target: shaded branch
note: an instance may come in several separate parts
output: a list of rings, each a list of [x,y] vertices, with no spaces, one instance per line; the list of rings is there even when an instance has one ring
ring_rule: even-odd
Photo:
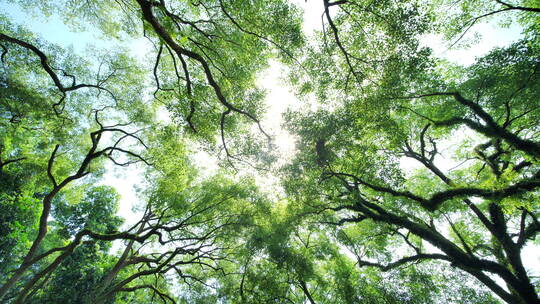
[[[358,265],[361,267],[365,266],[376,267],[384,271],[388,271],[408,263],[414,262],[418,262],[426,260],[435,260],[433,259],[441,260],[452,261],[448,256],[441,254],[417,254],[417,255],[406,257],[390,263],[385,265],[378,263],[361,260],[358,260]]]

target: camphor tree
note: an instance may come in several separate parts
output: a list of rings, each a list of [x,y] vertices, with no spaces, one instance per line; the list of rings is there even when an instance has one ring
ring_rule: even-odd
[[[217,243],[216,236],[234,237],[232,226],[249,220],[248,206],[232,208],[230,200],[242,196],[256,201],[253,190],[242,190],[224,179],[212,179],[213,185],[197,190],[181,179],[195,172],[174,171],[187,152],[177,145],[165,159],[159,156],[160,149],[178,144],[181,137],[197,139],[213,144],[217,134],[221,146],[230,161],[237,159],[231,149],[235,140],[246,142],[225,132],[249,133],[247,122],[255,123],[266,144],[269,138],[259,122],[262,93],[254,87],[255,73],[262,69],[272,54],[271,44],[286,60],[292,60],[292,51],[301,41],[298,18],[294,9],[282,1],[261,1],[238,14],[235,9],[241,3],[171,3],[146,1],[88,2],[81,7],[77,1],[21,1],[22,6],[40,9],[46,14],[59,5],[66,20],[74,26],[93,25],[112,37],[127,39],[144,36],[155,45],[153,65],[146,66],[129,57],[125,48],[114,51],[93,49],[86,60],[39,39],[21,27],[14,26],[3,15],[0,37],[2,67],[1,138],[2,209],[6,219],[2,224],[2,269],[0,297],[4,301],[19,303],[59,300],[74,301],[132,301],[118,293],[136,293],[142,303],[157,296],[165,302],[176,300],[166,294],[171,278],[168,274],[176,270],[178,278],[188,281],[199,278],[182,272],[182,266],[193,264],[216,271],[211,262],[220,258],[225,247]],[[165,170],[171,174],[169,184],[176,187],[164,197],[160,187],[142,203],[147,211],[139,223],[127,231],[117,232],[120,223],[114,215],[114,200],[99,200],[88,194],[103,174],[105,158],[117,166],[132,167],[137,163],[143,164],[153,181]],[[166,135],[153,117],[156,108],[165,105],[177,124],[190,130],[182,128],[173,135]],[[70,278],[87,280],[86,284],[70,286],[80,297],[69,297],[69,289],[58,288]],[[287,20],[287,31],[278,30],[266,21],[265,14],[277,14],[276,22]],[[126,241],[125,250],[117,257],[109,251],[111,241]],[[150,87],[154,93],[150,100],[144,96]],[[95,216],[102,216],[100,225],[94,222]],[[107,221],[105,215],[109,216],[112,224],[103,226]],[[164,163],[172,167],[161,168]]]
[[[219,274],[228,275],[221,265],[222,261],[230,260],[230,254],[238,249],[238,244],[234,241],[238,235],[243,233],[244,228],[250,226],[253,214],[268,207],[268,201],[258,193],[253,181],[234,182],[218,174],[201,182],[196,182],[193,177],[196,173],[180,158],[170,157],[174,155],[182,155],[181,145],[173,145],[159,157],[159,175],[155,177],[155,184],[149,189],[148,200],[143,218],[127,232],[105,235],[90,235],[94,239],[117,239],[127,241],[121,255],[102,281],[96,287],[87,303],[108,303],[115,298],[119,303],[128,302],[135,297],[138,301],[159,296],[165,303],[190,300],[185,293],[171,293],[174,288],[189,289],[196,285],[206,285],[208,279]],[[146,292],[135,293],[148,288]]]
[[[288,192],[302,208],[297,212],[307,220],[327,224],[330,231],[338,227],[337,241],[354,255],[358,267],[378,269],[383,272],[420,267],[422,262],[441,268],[448,265],[471,276],[507,303],[539,303],[538,282],[524,265],[522,249],[534,240],[540,228],[538,220],[539,155],[538,110],[540,58],[535,29],[539,17],[537,8],[494,1],[521,14],[526,34],[525,39],[507,47],[494,50],[469,67],[461,67],[430,57],[429,50],[418,46],[418,35],[433,29],[421,21],[430,14],[419,2],[396,3],[401,14],[385,15],[390,6],[358,1],[340,1],[333,3],[325,2],[327,28],[307,60],[309,73],[298,84],[305,93],[313,93],[321,104],[320,109],[311,113],[291,112],[288,117],[288,128],[300,137],[300,153],[288,169],[286,185]],[[417,163],[414,170],[403,170],[404,159]],[[369,18],[380,18],[381,30],[374,27]],[[467,1],[464,7],[470,9],[476,1]],[[385,48],[372,48],[369,43],[379,44]],[[397,32],[402,39],[393,38]],[[328,61],[321,64],[320,57]]]
[[[146,107],[141,101],[140,95],[141,87],[134,85],[125,90],[126,84],[140,82],[140,69],[129,64],[129,58],[122,54],[110,56],[96,51],[96,61],[100,68],[95,76],[85,66],[85,62],[69,55],[64,56],[59,48],[39,41],[34,42],[31,34],[20,28],[16,28],[6,20],[2,19],[2,79],[2,132],[3,160],[2,172],[7,178],[6,199],[8,211],[21,215],[28,214],[28,218],[23,220],[15,216],[7,221],[8,233],[17,229],[22,241],[11,250],[17,249],[6,263],[7,267],[0,291],[1,297],[41,260],[53,252],[43,252],[50,244],[46,237],[48,233],[49,217],[55,201],[63,194],[72,193],[72,204],[81,200],[81,191],[77,192],[75,184],[92,173],[96,177],[100,175],[100,159],[107,158],[120,165],[126,165],[131,162],[145,161],[138,151],[126,148],[126,142],[142,142],[138,134],[140,125],[152,116],[144,112]],[[105,125],[101,122],[106,118],[114,119],[122,116],[126,123]],[[102,113],[108,108],[115,109],[105,118]],[[107,143],[103,143],[104,134],[110,138]],[[62,82],[61,77],[66,77],[70,81]],[[21,222],[26,222],[26,227],[21,229]],[[96,179],[88,180],[91,185]]]
[[[302,40],[299,14],[295,7],[285,1],[255,1],[247,5],[242,1],[151,1],[147,0],[133,1],[90,1],[82,4],[78,1],[30,1],[20,1],[23,6],[47,12],[60,11],[66,19],[78,26],[93,24],[107,36],[118,36],[123,39],[145,36],[152,45],[151,53],[152,63],[150,74],[153,82],[152,92],[155,102],[166,107],[178,124],[186,127],[186,132],[213,145],[218,138],[223,153],[231,163],[235,161],[242,162],[246,158],[241,156],[253,156],[261,149],[271,144],[269,135],[260,123],[260,116],[264,109],[261,102],[264,94],[255,84],[256,73],[266,67],[271,56],[278,56],[286,62],[293,62]],[[253,124],[259,130],[253,134],[249,129]],[[239,145],[247,140],[251,145]],[[215,138],[216,130],[220,136]]]
[[[221,265],[229,275],[215,277],[218,281],[217,288],[213,286],[191,291],[191,298],[194,303],[221,302],[232,303],[360,303],[498,303],[488,291],[474,290],[478,286],[471,285],[463,273],[457,273],[449,267],[442,269],[433,265],[422,269],[409,268],[398,271],[389,276],[374,269],[365,270],[357,267],[356,263],[343,249],[343,245],[336,241],[343,235],[333,232],[316,222],[299,221],[297,215],[299,210],[282,202],[271,210],[271,214],[258,214],[253,222],[254,228],[252,232],[237,240],[245,243],[240,250],[235,251],[233,261],[243,261],[234,263],[222,261]],[[378,240],[367,237],[361,243],[375,247]]]
[[[93,48],[83,55],[48,43],[0,15],[0,300],[9,303],[496,303],[538,303],[538,284],[522,257],[523,248],[532,245],[540,227],[538,220],[539,153],[538,128],[539,85],[538,6],[534,1],[332,1],[322,0],[323,31],[315,33],[312,45],[302,36],[299,10],[286,1],[192,0],[45,1],[19,0],[18,5],[43,18],[55,14],[73,28],[96,32],[111,43],[110,49]],[[262,123],[264,92],[256,86],[257,75],[274,56],[291,67],[290,81],[300,97],[315,98],[309,109],[287,113],[287,128],[298,138],[298,154],[280,173],[286,196],[271,202],[250,178],[231,178],[229,173],[246,165],[259,168],[272,158],[270,136]],[[425,34],[443,34],[450,45],[460,45],[477,24],[500,16],[506,22],[520,22],[524,33],[521,41],[492,51],[467,68],[434,57],[428,47],[420,43]],[[138,220],[128,226],[116,213],[120,196],[102,180],[107,164],[145,175],[137,195]],[[190,159],[195,146],[220,156],[225,169],[213,175],[200,174]],[[145,63],[129,56],[130,41],[143,37],[149,44]],[[156,113],[169,115],[171,122],[158,120]],[[414,169],[402,169],[406,158]]]

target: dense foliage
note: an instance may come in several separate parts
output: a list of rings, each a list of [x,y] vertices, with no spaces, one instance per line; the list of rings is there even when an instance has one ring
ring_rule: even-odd
[[[508,303],[539,303],[540,281],[533,262],[538,256],[524,256],[525,249],[538,249],[540,173],[540,5],[538,1],[416,0],[400,1],[322,0],[320,30],[303,31],[301,8],[285,0],[117,0],[20,0],[0,7],[24,10],[24,15],[62,21],[74,30],[91,32],[107,42],[80,52],[48,42],[5,14],[0,14],[0,297],[2,303]],[[303,106],[285,112],[285,129],[296,139],[296,153],[284,162],[263,120],[267,104],[264,90],[258,86],[261,71],[278,62],[287,68],[286,80]],[[478,44],[472,33],[485,22],[521,30],[521,36],[512,43],[491,50],[468,66],[436,55],[434,47],[458,48]],[[134,201],[128,202],[117,192],[126,186],[107,183],[114,171],[138,177]],[[218,159],[220,168],[204,171],[193,155],[201,150]],[[143,38],[147,45],[143,60],[134,55],[133,48]],[[274,188],[259,183],[263,174],[280,183]],[[134,208],[130,215],[119,211],[121,203]]]

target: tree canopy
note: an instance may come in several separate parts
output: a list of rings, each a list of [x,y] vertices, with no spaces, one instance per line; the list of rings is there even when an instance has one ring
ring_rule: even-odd
[[[538,242],[540,203],[540,3],[535,0],[490,1],[410,0],[337,0],[333,1],[241,0],[21,0],[0,4],[0,302],[11,303],[540,303],[538,260]],[[295,139],[295,154],[287,158],[279,153],[265,110],[284,101],[267,99],[267,90],[285,90],[261,85],[262,72],[282,67],[282,83],[292,90],[299,105],[284,110],[282,131]],[[49,42],[50,36],[37,34],[5,8],[20,10],[23,17],[60,21],[73,31],[91,33],[97,43],[83,51]],[[497,31],[508,27],[521,33],[510,42],[488,50],[469,64],[452,52],[481,45],[480,29],[487,24]],[[306,29],[302,6],[320,16],[320,28]],[[206,160],[216,159],[218,167],[204,171],[199,154]],[[130,197],[120,195],[133,180],[139,181]],[[108,177],[123,173],[126,184],[113,184]]]

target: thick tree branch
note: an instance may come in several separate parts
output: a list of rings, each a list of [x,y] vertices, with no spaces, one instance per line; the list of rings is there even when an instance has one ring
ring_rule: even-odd
[[[494,0],[498,3],[506,7],[511,10],[518,10],[530,12],[540,13],[540,8],[531,7],[515,6],[503,1],[499,0]]]
[[[434,96],[452,96],[456,101],[470,109],[474,114],[484,121],[486,125],[483,125],[467,118],[455,117],[442,121],[431,121],[437,126],[450,126],[458,124],[463,124],[476,131],[490,138],[498,138],[502,139],[515,148],[535,157],[540,157],[540,144],[536,142],[526,139],[522,139],[515,134],[498,125],[492,117],[479,105],[465,98],[458,92],[439,92],[435,93],[425,94],[409,97],[412,98],[420,98]]]
[[[439,260],[452,261],[448,256],[441,254],[419,254],[403,258],[385,265],[373,262],[366,261],[362,260],[358,260],[359,267],[368,266],[372,267],[376,267],[384,271],[388,271],[408,263],[414,262],[418,262],[428,260]]]

